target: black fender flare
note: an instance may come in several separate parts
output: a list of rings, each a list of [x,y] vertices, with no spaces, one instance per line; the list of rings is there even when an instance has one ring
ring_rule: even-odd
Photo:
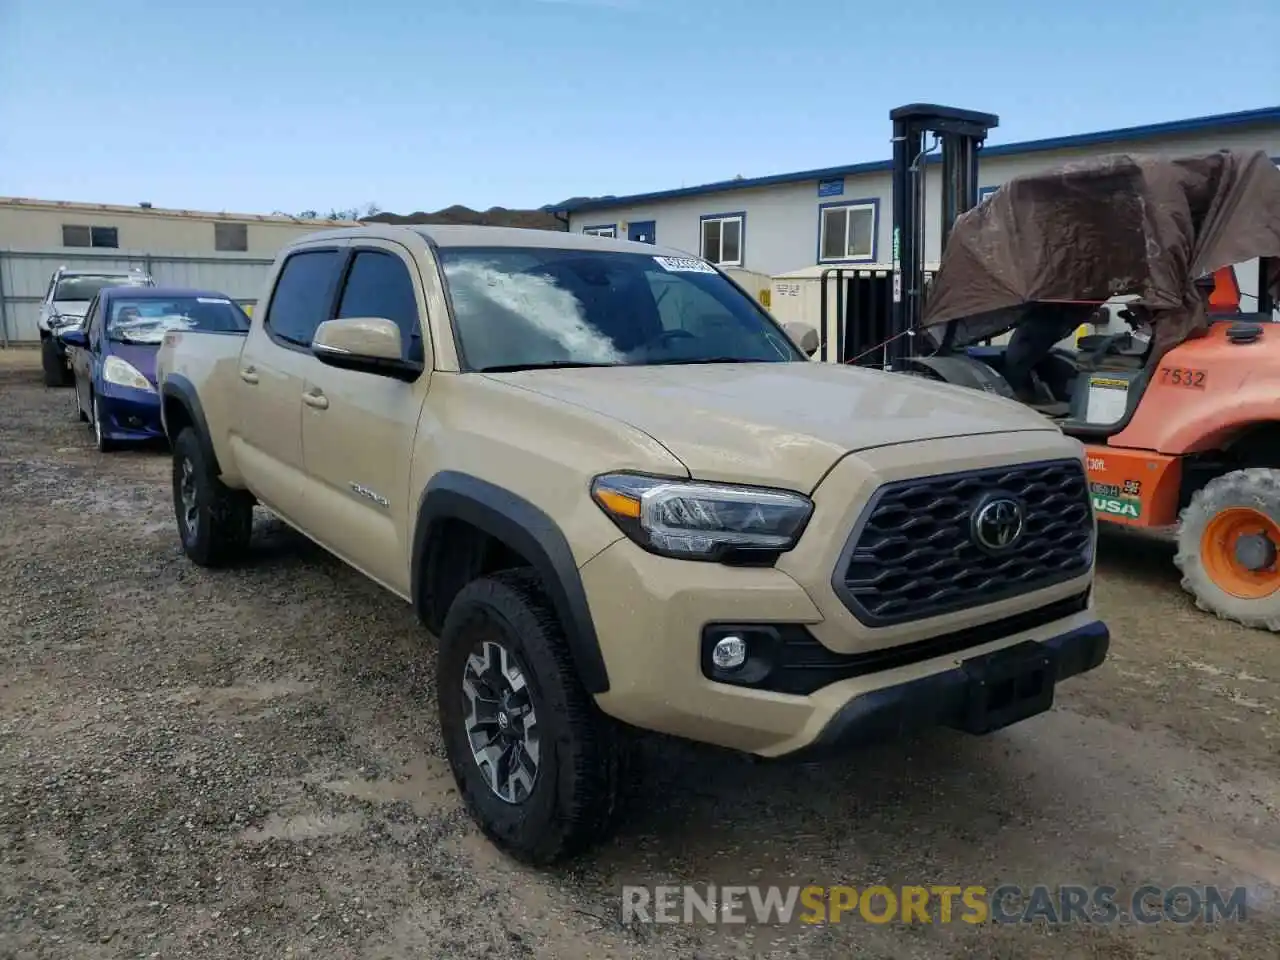
[[[208,463],[212,465],[216,476],[221,472],[212,443],[212,437],[195,386],[185,377],[175,374],[167,377],[162,386],[161,392],[162,410],[165,403],[172,400],[182,406],[194,425]],[[169,425],[165,420],[165,433],[169,435]],[[172,444],[176,437],[170,436],[168,441]]]
[[[411,594],[417,615],[428,623],[427,597],[422,579],[433,533],[444,520],[461,520],[499,540],[528,560],[538,576],[565,632],[571,655],[584,688],[593,695],[609,690],[607,671],[577,564],[564,534],[554,520],[538,507],[508,490],[477,477],[457,471],[443,471],[432,477],[421,496],[414,533],[411,575]]]
[[[926,368],[934,373],[945,382],[991,393],[1010,399],[1016,399],[1014,392],[1005,379],[993,368],[980,360],[963,355],[948,355],[950,356],[911,357],[908,362],[913,366]]]

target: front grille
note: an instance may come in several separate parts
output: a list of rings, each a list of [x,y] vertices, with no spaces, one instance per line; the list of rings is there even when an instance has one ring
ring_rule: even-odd
[[[1078,460],[1071,459],[985,469],[893,482],[879,489],[855,525],[833,577],[833,588],[860,622],[875,627],[914,621],[995,602],[1079,577],[1090,569],[1094,523],[1084,470]],[[1002,494],[1021,503],[1025,515],[1021,539],[1006,551],[989,552],[979,548],[970,530],[974,509],[990,494]]]

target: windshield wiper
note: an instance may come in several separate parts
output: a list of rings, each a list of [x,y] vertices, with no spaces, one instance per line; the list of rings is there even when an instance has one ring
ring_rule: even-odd
[[[611,367],[624,365],[616,363],[558,360],[553,361],[534,363],[525,363],[494,365],[478,368],[476,372],[512,372],[537,369],[562,368],[580,368]]]
[[[647,365],[672,365],[705,364],[751,363],[773,362],[756,358],[747,358],[728,356],[716,356],[714,357],[679,358],[673,358],[649,361]]]

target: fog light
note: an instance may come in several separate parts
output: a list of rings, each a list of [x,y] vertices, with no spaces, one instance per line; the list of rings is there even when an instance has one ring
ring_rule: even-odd
[[[716,642],[712,651],[712,661],[717,668],[724,669],[735,669],[740,667],[745,663],[747,656],[747,646],[745,641],[742,637],[735,635],[729,635]]]

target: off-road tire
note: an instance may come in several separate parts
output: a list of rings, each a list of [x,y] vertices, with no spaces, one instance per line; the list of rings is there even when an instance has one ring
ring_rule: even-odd
[[[228,566],[242,559],[249,549],[253,518],[253,500],[246,492],[229,488],[217,477],[194,428],[188,427],[181,430],[173,445],[172,478],[175,517],[184,553],[197,565],[214,568]],[[196,517],[193,531],[186,524],[182,490],[185,463],[190,463],[194,477]]]
[[[1248,599],[1231,595],[1215,584],[1203,564],[1200,547],[1204,530],[1215,515],[1231,507],[1245,507],[1264,513],[1280,524],[1280,471],[1267,468],[1248,468],[1228,473],[1212,480],[1194,494],[1188,506],[1181,512],[1177,538],[1176,564],[1182,573],[1182,587],[1193,596],[1198,607],[1223,619],[1274,632],[1280,631],[1280,590],[1262,599]]]
[[[46,387],[63,387],[71,385],[74,381],[71,372],[66,368],[64,360],[58,356],[56,345],[51,335],[42,339],[41,344],[41,355],[43,382]]]
[[[483,833],[498,847],[525,864],[543,866],[575,856],[605,839],[616,824],[631,768],[631,750],[617,724],[596,707],[577,676],[562,628],[534,575],[526,570],[508,570],[475,580],[463,588],[451,604],[440,635],[437,653],[438,713],[450,766],[466,807]],[[462,685],[467,659],[486,639],[499,641],[515,659],[528,682],[540,732],[539,769],[533,789],[523,802],[511,805],[494,794],[473,755],[466,728],[467,705]]]

